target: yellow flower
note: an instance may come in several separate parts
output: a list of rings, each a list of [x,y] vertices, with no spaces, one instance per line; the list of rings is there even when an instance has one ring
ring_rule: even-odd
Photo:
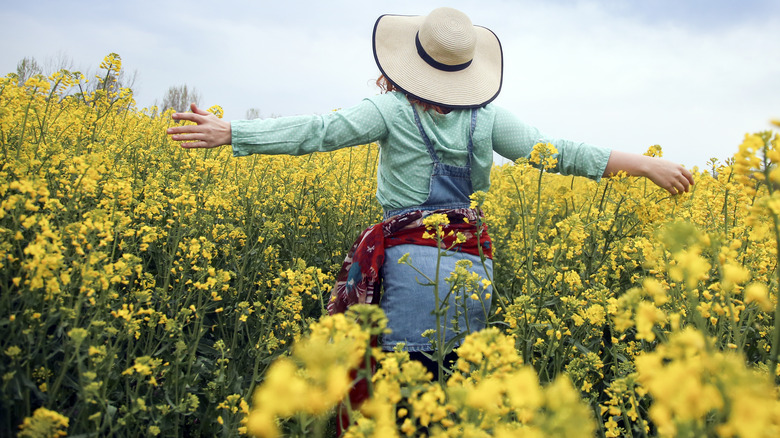
[[[15,358],[21,353],[21,349],[17,346],[13,345],[6,348],[5,353],[7,356],[13,360]]]
[[[435,213],[427,216],[423,219],[423,223],[426,227],[431,228],[438,227],[444,225],[449,225],[449,220],[447,214]]]
[[[751,277],[749,271],[743,266],[731,263],[727,263],[722,266],[722,279],[725,288],[727,284],[729,289],[734,286],[745,282]]]
[[[705,258],[700,255],[701,251],[700,247],[695,247],[689,250],[682,250],[674,254],[674,258],[678,264],[669,268],[669,276],[676,281],[684,281],[686,287],[690,290],[695,289],[699,282],[707,278],[711,265]]]
[[[536,374],[532,368],[523,366],[520,370],[508,375],[505,381],[507,394],[512,407],[520,414],[519,419],[521,423],[527,423],[533,420],[536,411],[541,406],[544,400],[542,390],[539,384]]]
[[[21,438],[60,437],[67,436],[67,430],[69,423],[69,419],[55,411],[49,410],[45,408],[38,408],[33,414],[33,416],[25,418],[20,426],[20,431],[16,436]]]
[[[77,349],[88,335],[87,330],[83,328],[77,327],[78,328],[71,329],[68,333],[69,336],[73,341]]]
[[[221,119],[223,117],[224,113],[224,112],[223,108],[219,105],[214,105],[208,108],[208,112],[212,112],[211,113],[216,115],[217,117]]]
[[[551,143],[538,143],[533,146],[533,148],[529,158],[529,162],[540,166],[545,170],[550,170],[555,168],[557,164],[557,159],[558,149]]]
[[[254,406],[249,415],[247,426],[250,433],[260,436],[277,436],[278,432],[274,419],[278,417],[289,417],[298,412],[304,412],[319,415],[330,409],[347,394],[351,383],[348,371],[362,361],[371,335],[363,330],[354,319],[348,319],[344,313],[323,318],[311,326],[311,334],[295,344],[291,358],[283,357],[272,364],[266,375],[263,385],[257,389],[253,397]],[[359,315],[366,317],[380,311],[373,306],[353,306],[349,318]],[[383,330],[385,321],[374,319],[366,323],[379,326],[378,330]]]
[[[647,278],[642,282],[643,288],[650,298],[652,298],[656,306],[660,306],[668,302],[669,298],[668,297],[666,288],[657,280],[653,278]]]
[[[605,320],[606,313],[602,305],[597,304],[593,304],[586,309],[584,315],[591,324],[595,326],[600,326],[604,324]]]
[[[648,148],[648,150],[642,155],[653,157],[662,157],[663,153],[662,149],[660,145],[653,145]]]
[[[742,358],[732,353],[724,352],[713,348],[710,341],[695,329],[687,328],[672,335],[667,344],[660,345],[654,353],[646,353],[635,359],[639,380],[653,398],[653,403],[650,409],[650,416],[659,429],[659,434],[675,435],[680,427],[709,423],[713,418],[718,432],[724,436],[773,436],[777,430],[776,421],[780,406],[773,389],[766,385],[767,377],[747,368]],[[705,433],[701,429],[697,434]]]
[[[745,303],[751,303],[755,302],[763,311],[768,312],[774,309],[774,305],[769,298],[768,289],[766,285],[762,283],[752,283],[745,288],[744,293]]]
[[[652,304],[644,301],[639,303],[636,312],[637,339],[645,339],[651,342],[655,340],[655,334],[653,331],[653,326],[657,323],[665,320],[665,314],[659,309]]]
[[[489,414],[495,414],[499,411],[503,393],[505,392],[504,382],[496,378],[488,378],[479,382],[467,393],[466,404]]]

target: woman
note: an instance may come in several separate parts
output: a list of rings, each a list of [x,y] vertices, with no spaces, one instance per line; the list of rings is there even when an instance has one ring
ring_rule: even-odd
[[[421,334],[438,324],[432,312],[437,305],[431,286],[419,284],[424,277],[435,279],[438,249],[432,239],[423,239],[423,218],[437,211],[449,218],[448,229],[461,232],[467,239],[452,250],[454,257],[444,257],[438,274],[441,301],[449,288],[444,278],[454,271],[456,260],[469,260],[477,274],[492,278],[489,239],[484,228],[476,228],[482,213],[470,208],[470,196],[475,190],[488,191],[493,151],[511,160],[528,156],[534,144],[548,141],[559,149],[557,171],[595,179],[622,171],[634,176],[644,176],[673,194],[687,192],[693,181],[692,174],[679,165],[661,159],[619,152],[581,143],[548,138],[507,111],[490,103],[500,92],[503,76],[503,58],[499,39],[488,29],[473,25],[466,15],[452,8],[438,8],[426,16],[383,15],[376,21],[373,37],[374,57],[382,75],[377,82],[386,92],[366,99],[357,106],[320,116],[298,116],[275,119],[225,122],[193,105],[191,113],[173,114],[175,120],[189,120],[198,125],[170,127],[168,133],[185,148],[211,148],[232,143],[234,157],[252,154],[304,154],[375,142],[380,144],[376,197],[384,210],[385,221],[366,230],[349,253],[328,310],[338,312],[356,302],[379,303],[387,315],[392,332],[381,340],[383,349],[392,350],[398,343],[424,361],[420,352],[433,350],[432,343]],[[465,300],[469,305],[458,326],[474,331],[485,326],[485,313],[480,302]],[[453,305],[449,315],[437,319],[449,337],[437,339],[440,346],[454,335],[451,325]],[[396,262],[407,254],[412,266]],[[380,300],[377,287],[381,278],[384,290]]]

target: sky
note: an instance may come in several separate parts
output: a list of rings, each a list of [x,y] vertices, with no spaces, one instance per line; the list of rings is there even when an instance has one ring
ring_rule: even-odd
[[[370,47],[374,21],[382,14],[425,15],[438,6],[450,6],[465,12],[475,24],[491,28],[501,40],[505,64],[502,91],[493,104],[507,108],[548,135],[640,154],[659,143],[666,158],[690,167],[705,167],[710,157],[723,161],[734,155],[745,134],[772,129],[769,120],[780,118],[780,1],[774,0],[513,0],[394,0],[264,1],[142,0],[125,2],[40,0],[27,2],[4,2],[0,25],[6,36],[0,44],[0,76],[15,71],[19,60],[31,56],[46,67],[67,63],[72,69],[95,73],[102,59],[111,52],[120,54],[127,76],[135,74],[134,91],[138,107],[152,106],[172,86],[196,87],[203,106],[221,105],[227,119],[244,119],[250,107],[258,109],[262,117],[320,113],[357,104],[362,98],[379,93],[374,83],[379,73]]]

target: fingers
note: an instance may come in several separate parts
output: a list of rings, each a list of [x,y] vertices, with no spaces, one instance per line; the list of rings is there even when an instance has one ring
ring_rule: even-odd
[[[194,122],[194,125],[190,124],[174,126],[167,128],[166,133],[170,135],[173,141],[184,142],[179,145],[184,148],[214,148],[223,145],[230,144],[231,138],[231,127],[229,122],[221,120],[211,113],[199,108],[193,103],[190,107],[193,112],[183,113],[176,113],[171,116],[175,120],[184,120]]]
[[[694,179],[692,173],[681,165],[665,160],[657,159],[655,169],[652,173],[656,176],[650,178],[657,184],[673,195],[678,195],[684,193],[689,192],[690,186],[694,184]]]
[[[679,195],[683,193],[688,191],[686,184],[684,184],[680,181],[674,181],[672,187],[669,191],[672,195]]]
[[[679,184],[679,185],[672,181],[667,185],[662,188],[666,189],[672,196],[682,193],[684,190],[681,184]]]
[[[683,174],[688,181],[690,185],[694,185],[694,179],[692,173],[688,170],[683,168]]]
[[[195,133],[188,133],[173,135],[171,136],[171,140],[183,142],[179,144],[183,148],[213,148],[218,146],[209,141],[208,135],[205,133],[197,132]]]
[[[198,148],[214,148],[218,146],[216,145],[210,144],[205,141],[196,141],[194,142],[182,143],[179,145],[183,148],[189,149]]]
[[[675,193],[673,194],[681,194],[688,191],[688,184],[686,179],[677,177],[674,181],[673,179],[673,186]]]
[[[180,126],[176,126],[167,128],[166,133],[169,134],[195,133],[202,130],[199,125],[184,125]]]
[[[172,119],[177,120],[182,120],[191,121],[197,123],[201,123],[204,115],[198,113],[186,112],[184,113],[175,113],[172,115]],[[205,113],[208,114],[210,113]]]
[[[671,187],[668,191],[673,195],[678,195],[688,191],[689,183],[688,185],[688,180],[681,176],[676,178],[671,181]]]
[[[681,167],[680,165],[678,174],[674,175],[671,182],[671,186],[666,189],[673,195],[681,194],[685,192],[689,192],[690,186],[694,184],[693,176],[690,171]]]
[[[171,135],[171,139],[175,141],[201,141],[206,140],[205,136],[202,132],[184,131],[180,131],[184,133],[180,133]]]
[[[199,108],[193,103],[191,107],[192,112],[178,113],[174,113],[172,116],[173,119],[179,121],[188,121],[196,123],[198,125],[186,125],[176,126],[168,128],[166,132],[169,134],[194,133],[202,132],[199,126],[207,121],[204,117],[212,114]],[[185,138],[174,138],[174,140],[185,140]]]
[[[204,136],[205,128],[199,124],[197,125],[185,125],[175,126],[167,128],[166,133],[170,135],[172,140],[177,141],[194,141],[197,143],[181,144],[182,147],[201,147],[196,145],[204,140]],[[178,113],[173,115],[174,119],[193,121],[197,123],[197,121],[192,119],[193,113]]]
[[[181,142],[180,146],[184,148],[213,148],[218,146],[208,135],[208,133],[196,132],[192,132],[188,133],[171,135],[172,140]]]
[[[184,120],[191,121],[197,123],[202,123],[202,117],[211,115],[213,114],[198,107],[194,102],[190,106],[191,112],[178,112],[173,114],[172,117],[175,120]]]
[[[682,186],[684,192],[689,192],[690,186],[694,184],[694,179],[692,173],[688,170],[679,165],[680,173],[677,179]]]
[[[192,113],[198,114],[201,115],[205,115],[212,114],[207,111],[199,108],[198,108],[195,103],[191,103],[191,109]]]

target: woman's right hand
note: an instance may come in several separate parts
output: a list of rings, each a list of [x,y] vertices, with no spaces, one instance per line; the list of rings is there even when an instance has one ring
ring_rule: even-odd
[[[213,148],[231,143],[231,127],[230,123],[219,118],[215,115],[199,108],[193,103],[191,106],[192,113],[174,113],[171,117],[175,120],[185,120],[194,122],[197,125],[184,125],[171,127],[166,130],[167,134],[171,135],[171,139],[175,141],[183,141],[180,146],[184,148]]]

